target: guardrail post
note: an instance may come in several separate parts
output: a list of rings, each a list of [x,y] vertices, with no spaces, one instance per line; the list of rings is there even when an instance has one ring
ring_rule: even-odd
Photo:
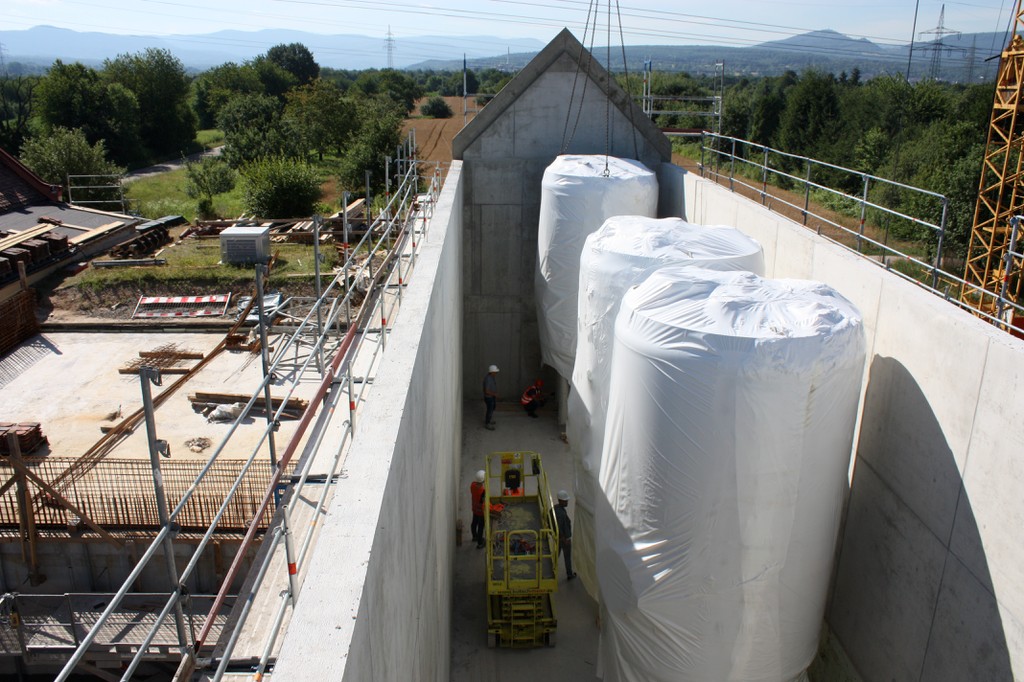
[[[701,178],[705,177],[705,160],[706,138],[706,132],[702,130],[701,132],[700,153],[700,164]]]
[[[154,407],[150,385],[162,385],[160,370],[156,367],[142,366],[139,373],[140,377],[149,454],[152,471],[157,508],[161,527],[170,529],[170,521],[160,462],[160,456],[170,457],[169,443],[157,439],[156,434]],[[163,541],[163,549],[168,577],[174,602],[175,623],[180,651],[183,657],[191,657],[191,650],[187,644],[184,614],[180,601],[181,591],[175,559],[172,532],[167,532]]]
[[[946,225],[948,210],[948,199],[943,196],[942,203],[942,216],[940,222],[940,229],[937,243],[935,260],[933,265],[932,280],[932,288],[937,290],[939,268],[941,267],[941,260],[944,242],[944,236]]]
[[[808,220],[809,201],[811,170],[811,162],[809,158],[805,158],[805,165],[806,169],[805,176],[805,189],[804,206],[802,212],[802,222],[806,227]],[[817,231],[820,235],[820,223]]]
[[[869,188],[869,176],[866,174],[863,175],[863,189],[861,201],[859,231],[857,239],[857,250],[859,254],[862,249],[862,244],[865,227],[866,215],[866,210]]]
[[[729,173],[729,181],[730,191],[734,191],[734,170],[736,147],[736,139],[732,137],[731,144]]]
[[[761,195],[762,205],[767,205],[767,186],[768,164],[769,159],[768,148],[765,144],[763,147],[762,181],[762,186]]]

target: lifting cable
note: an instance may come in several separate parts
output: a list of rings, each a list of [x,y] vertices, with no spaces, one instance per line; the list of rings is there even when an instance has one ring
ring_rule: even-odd
[[[596,35],[599,7],[599,0],[591,0],[588,8],[580,54],[577,59],[576,67],[564,124],[562,141],[559,153],[565,154],[575,136],[580,120],[584,104],[594,50],[594,39]],[[611,149],[611,125],[612,87],[614,79],[611,66],[611,54],[612,0],[608,0],[607,8],[606,41],[606,61],[608,81],[605,90],[605,166],[603,174],[606,178],[610,175],[609,160]],[[632,96],[629,91],[629,74],[619,2],[615,0],[615,7],[625,80],[626,107],[632,133],[634,158],[639,159],[636,125],[634,116]],[[587,74],[583,81],[579,103],[576,104],[575,94],[582,70]],[[590,36],[590,46],[587,52],[587,62],[585,68],[583,62],[583,53],[587,40],[588,32]],[[576,107],[575,118],[572,116],[574,104]],[[568,125],[571,119],[573,123],[571,132]],[[593,16],[593,26],[590,25]]]

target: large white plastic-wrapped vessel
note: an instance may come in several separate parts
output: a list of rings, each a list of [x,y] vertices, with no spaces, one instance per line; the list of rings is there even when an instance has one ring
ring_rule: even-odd
[[[623,295],[628,288],[643,281],[656,269],[673,264],[688,264],[722,271],[735,270],[763,274],[764,260],[761,245],[732,227],[695,225],[678,218],[657,219],[638,216],[611,217],[596,231],[586,238],[580,261],[578,308],[578,336],[572,380],[574,390],[569,394],[567,431],[574,460],[575,503],[574,507],[573,564],[588,592],[597,599],[594,533],[594,498],[601,493],[597,482],[608,400],[608,387],[615,319]]]
[[[616,322],[608,417],[599,479],[603,494],[597,508],[597,569],[604,617],[599,662],[605,680],[638,682],[679,681],[781,682],[801,679],[816,650],[850,456],[865,354],[864,332],[858,310],[826,284],[792,280],[766,280],[751,274],[667,267],[625,293]]]
[[[571,377],[576,346],[577,306],[580,256],[586,236],[598,229],[607,218],[618,215],[635,215],[655,217],[657,208],[658,186],[655,174],[638,161],[598,155],[561,155],[548,167],[543,174],[538,231],[538,256],[535,286],[542,360],[567,380]]]

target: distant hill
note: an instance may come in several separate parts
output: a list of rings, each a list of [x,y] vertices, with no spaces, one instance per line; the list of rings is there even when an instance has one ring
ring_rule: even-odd
[[[355,35],[328,35],[281,29],[270,29],[252,32],[231,30],[199,35],[131,36],[91,32],[81,32],[47,26],[40,26],[20,31],[0,31],[0,44],[4,47],[5,61],[48,66],[57,58],[67,61],[77,61],[94,66],[119,54],[139,52],[151,47],[167,49],[180,59],[188,69],[202,70],[231,61],[238,62],[254,58],[275,45],[298,42],[309,48],[321,66],[342,69],[383,68],[387,63],[384,38]],[[535,39],[509,39],[491,36],[422,36],[396,39],[393,60],[398,69],[433,55],[444,55],[461,63],[463,53],[469,58],[486,57],[498,51],[537,52],[545,43]]]
[[[906,73],[908,46],[882,46],[863,38],[854,39],[832,30],[820,30],[748,47],[647,45],[626,47],[627,68],[632,72],[640,72],[645,61],[650,61],[655,71],[686,72],[696,75],[714,74],[716,62],[723,62],[727,75],[752,77],[777,75],[789,70],[800,72],[811,67],[833,73],[850,72],[856,67],[864,78],[886,73]],[[985,62],[990,56],[999,54],[1005,39],[1001,34],[979,33],[946,38],[943,42],[939,78],[963,83],[970,69],[973,80],[994,78],[998,67],[998,58]],[[471,69],[494,68],[517,70],[521,68],[536,54],[532,52],[468,60]],[[911,78],[918,79],[930,74],[932,47],[929,43],[916,43]],[[411,69],[453,70],[461,68],[461,60],[430,60],[411,65]],[[622,72],[621,58],[613,57],[613,70]],[[595,57],[604,63],[604,47],[594,50]],[[969,56],[972,48],[974,52],[973,66]],[[613,54],[622,55],[617,49]]]
[[[231,61],[241,62],[263,53],[276,44],[299,42],[308,46],[321,66],[342,69],[382,68],[387,62],[383,39],[357,35],[327,35],[279,29],[250,32],[230,30],[198,35],[128,36],[70,30],[43,26],[21,31],[0,31],[6,62],[24,73],[48,66],[57,58],[97,65],[105,59],[154,47],[170,50],[191,70],[202,70]],[[756,77],[814,68],[838,74],[858,69],[864,78],[884,73],[903,73],[906,69],[908,46],[879,45],[863,38],[851,38],[833,30],[820,30],[748,47],[643,45],[626,47],[628,70],[638,73],[649,60],[656,71],[685,71],[695,75],[715,73],[715,64],[723,61],[727,75]],[[464,54],[471,69],[495,68],[511,71],[522,69],[545,44],[536,39],[507,39],[490,36],[426,36],[397,39],[392,57],[397,69],[460,70]],[[980,33],[945,37],[940,54],[939,78],[951,81],[994,79],[999,59],[985,60],[1000,53],[1006,39],[1002,34]],[[934,47],[927,42],[915,44],[912,80],[930,75]],[[622,65],[613,57],[613,70],[622,71]],[[597,47],[594,55],[601,61],[605,51]],[[429,58],[433,55],[445,55],[443,59]]]

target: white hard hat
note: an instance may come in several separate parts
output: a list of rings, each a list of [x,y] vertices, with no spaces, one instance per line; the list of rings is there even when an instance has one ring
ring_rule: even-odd
[[[480,470],[476,472],[475,478],[476,482],[480,482],[482,483],[485,479],[486,475],[484,470]]]
[[[557,499],[561,501],[569,501],[570,497],[568,492],[564,490],[560,490],[557,494]]]
[[[497,366],[493,364],[489,366],[488,371],[490,373],[495,373],[500,371],[498,367]]]

